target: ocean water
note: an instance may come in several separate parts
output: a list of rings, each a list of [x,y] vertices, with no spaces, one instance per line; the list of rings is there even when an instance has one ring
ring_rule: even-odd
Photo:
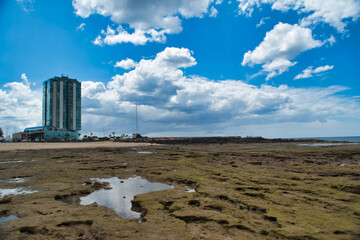
[[[350,137],[319,137],[303,138],[297,138],[300,139],[312,139],[316,140],[333,141],[341,141],[356,143],[360,143],[360,136],[354,136]]]

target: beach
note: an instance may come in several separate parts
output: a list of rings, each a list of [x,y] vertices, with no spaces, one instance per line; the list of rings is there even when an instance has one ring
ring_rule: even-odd
[[[51,149],[63,149],[86,148],[97,148],[108,147],[112,148],[112,147],[116,148],[121,147],[132,147],[149,146],[153,144],[147,143],[128,143],[120,142],[106,141],[101,142],[51,142],[47,143],[41,142],[32,142],[10,143],[0,143],[0,151],[27,150]]]

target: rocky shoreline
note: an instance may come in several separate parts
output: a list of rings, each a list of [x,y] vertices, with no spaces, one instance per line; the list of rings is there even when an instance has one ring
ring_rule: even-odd
[[[243,144],[258,143],[276,143],[305,142],[326,142],[321,140],[307,139],[306,140],[300,139],[288,139],[284,138],[268,139],[261,137],[248,137],[232,136],[228,136],[220,137],[222,136],[206,137],[143,137],[139,135],[135,137],[126,139],[118,140],[116,141],[121,142],[140,142],[162,144],[214,144],[237,143]]]

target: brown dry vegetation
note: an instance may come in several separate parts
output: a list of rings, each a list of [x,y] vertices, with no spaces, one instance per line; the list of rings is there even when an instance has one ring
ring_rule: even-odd
[[[0,217],[15,215],[20,218],[0,224],[0,239],[295,239],[360,239],[360,145],[322,147],[300,146],[293,143],[265,143],[263,144],[225,144],[154,146],[131,148],[107,148],[85,149],[19,150],[0,152],[0,162],[23,160],[37,160],[24,162],[0,164],[0,180],[7,180],[17,177],[27,177],[29,181],[21,183],[0,182],[0,188],[25,187],[40,191],[32,194],[16,195],[0,204]],[[138,219],[124,219],[112,210],[95,204],[85,206],[66,203],[62,200],[88,194],[103,186],[99,184],[93,185],[82,185],[95,177],[112,177],[127,178],[134,175],[141,176],[151,181],[176,185],[174,189],[166,190],[139,195],[133,200],[133,208],[142,212],[142,223],[138,223]],[[196,193],[186,193],[186,187],[196,188]],[[153,154],[137,154],[139,150],[153,152]]]

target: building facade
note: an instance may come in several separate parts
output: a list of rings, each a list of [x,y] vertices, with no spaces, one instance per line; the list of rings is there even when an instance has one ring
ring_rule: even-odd
[[[14,133],[13,136],[13,141],[75,141],[79,139],[81,127],[81,83],[75,79],[73,79],[63,76],[59,77],[54,77],[43,82],[43,97],[42,120],[42,126],[25,128],[24,132]]]
[[[81,130],[81,83],[75,79],[68,78],[68,77],[63,76],[61,77],[55,77],[43,82],[43,105],[42,114],[43,112],[42,120],[43,126],[50,126],[54,127],[59,130],[73,131],[77,131]]]
[[[24,140],[31,141],[69,141],[78,140],[79,136],[78,132],[76,131],[70,131],[62,129],[58,129],[54,127],[50,126],[41,126],[37,127],[34,127],[26,128],[23,133],[13,134],[13,137],[14,141],[20,141]]]

